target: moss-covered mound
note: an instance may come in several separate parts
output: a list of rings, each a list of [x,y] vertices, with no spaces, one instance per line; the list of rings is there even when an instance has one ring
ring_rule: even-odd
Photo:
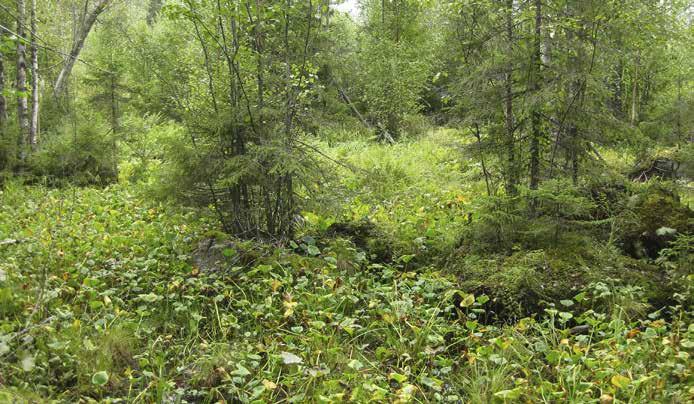
[[[641,192],[630,197],[628,210],[632,213],[632,218],[621,235],[621,242],[624,251],[635,258],[657,258],[660,251],[667,247],[675,238],[678,234],[692,234],[694,230],[694,211],[682,204],[678,195],[674,192],[660,185],[651,185]]]
[[[637,285],[644,289],[646,298],[652,306],[659,308],[667,304],[672,295],[674,288],[665,272],[657,266],[622,255],[613,248],[596,245],[589,249],[573,252],[564,248],[558,249],[527,251],[518,251],[509,256],[453,255],[448,263],[448,269],[457,275],[464,290],[477,294],[485,294],[490,297],[489,309],[486,314],[488,322],[504,321],[509,322],[540,312],[551,304],[566,299],[570,299],[593,282],[607,282],[617,285]]]
[[[365,251],[374,262],[390,262],[393,257],[392,244],[383,232],[378,229],[372,222],[366,221],[359,221],[357,222],[342,222],[334,223],[328,227],[326,234],[330,237],[343,237],[349,239],[359,248]]]

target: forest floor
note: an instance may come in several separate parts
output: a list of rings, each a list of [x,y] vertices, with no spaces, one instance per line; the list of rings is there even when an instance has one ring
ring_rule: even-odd
[[[694,397],[693,368],[694,328],[682,307],[666,309],[647,305],[644,288],[603,279],[571,292],[571,297],[548,303],[531,316],[508,317],[506,322],[492,321],[487,314],[501,297],[468,287],[472,276],[450,263],[460,239],[460,230],[477,210],[476,199],[487,192],[475,153],[462,153],[467,144],[450,131],[436,131],[422,138],[390,147],[359,140],[319,146],[329,155],[360,168],[354,171],[344,167],[326,171],[316,202],[308,206],[297,239],[285,247],[231,239],[219,233],[212,215],[152,200],[140,187],[121,183],[104,188],[51,188],[8,183],[0,198],[0,401],[224,402],[446,401],[451,402],[690,402]],[[375,227],[340,228],[337,224],[368,217]],[[531,257],[551,259],[536,250],[511,267],[516,272]],[[474,261],[485,270],[490,262]]]

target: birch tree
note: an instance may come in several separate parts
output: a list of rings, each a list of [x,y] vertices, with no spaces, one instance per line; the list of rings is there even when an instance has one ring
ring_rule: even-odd
[[[31,24],[31,41],[30,45],[31,59],[31,89],[32,101],[31,116],[29,132],[29,143],[34,150],[37,146],[38,140],[39,110],[39,68],[38,59],[37,36],[37,31],[36,0],[31,0]]]
[[[4,95],[5,87],[5,74],[4,59],[4,55],[0,51],[0,130],[4,129],[7,119],[7,103],[6,99]],[[4,36],[4,32],[0,32],[0,44],[2,41]]]
[[[94,6],[86,15],[80,27],[76,31],[76,35],[69,54],[66,59],[63,67],[58,75],[53,89],[54,95],[60,95],[64,89],[75,63],[78,59],[87,38],[100,14],[105,11],[111,0],[97,0]],[[85,9],[87,5],[85,2]]]
[[[26,46],[25,23],[25,14],[26,12],[24,0],[17,0],[17,26],[16,31],[18,35],[17,42],[16,90],[17,96],[17,118],[19,126],[19,134],[18,138],[19,148],[20,160],[24,160],[26,156],[25,146],[28,139],[29,122],[26,77]]]

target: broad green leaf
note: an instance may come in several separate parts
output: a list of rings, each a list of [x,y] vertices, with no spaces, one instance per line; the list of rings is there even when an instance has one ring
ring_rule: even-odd
[[[397,381],[395,382],[402,383],[404,382],[409,378],[405,375],[394,372],[391,372],[389,375],[389,379],[392,380]]]
[[[237,364],[235,370],[229,373],[231,374],[231,375],[243,377],[247,376],[251,374],[251,372],[241,364]]]
[[[307,248],[307,252],[311,255],[316,256],[320,254],[321,252],[319,248],[314,245],[308,245]]]
[[[91,379],[91,382],[96,385],[101,386],[105,385],[108,381],[109,380],[109,376],[107,372],[105,371],[101,371],[94,373]]]
[[[507,390],[504,390],[494,393],[494,396],[500,398],[504,400],[517,400],[522,394],[522,389],[519,387],[516,388]]]
[[[560,300],[560,302],[563,306],[570,307],[574,305],[574,302],[571,300]]]

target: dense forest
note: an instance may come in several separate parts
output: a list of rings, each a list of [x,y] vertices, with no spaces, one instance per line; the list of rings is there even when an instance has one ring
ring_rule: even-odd
[[[224,403],[228,402],[683,403],[694,401],[694,74],[694,6],[689,0],[0,0],[0,402],[103,402]]]

